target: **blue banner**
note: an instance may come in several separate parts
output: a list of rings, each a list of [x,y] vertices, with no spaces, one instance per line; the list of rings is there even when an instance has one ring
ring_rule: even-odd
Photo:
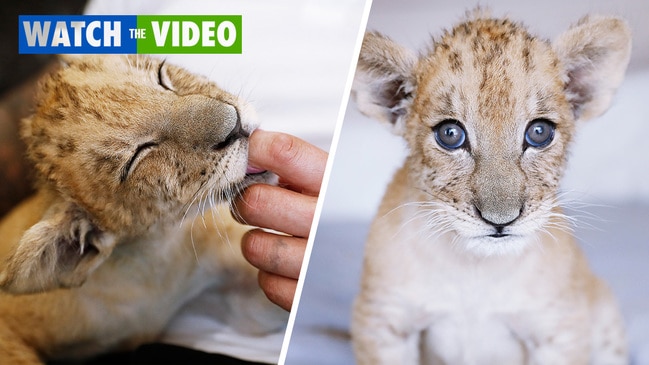
[[[116,15],[103,16],[81,15],[60,16],[46,15],[42,16],[30,15],[21,15],[18,22],[19,54],[102,54],[115,53],[132,54],[137,53],[137,40],[130,36],[130,29],[137,29],[137,16],[131,15]]]

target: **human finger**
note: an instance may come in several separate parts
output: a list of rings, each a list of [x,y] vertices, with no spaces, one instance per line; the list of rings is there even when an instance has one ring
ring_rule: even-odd
[[[259,184],[249,186],[235,202],[235,210],[233,214],[236,219],[242,223],[271,229],[299,237],[308,237],[318,198],[274,186]]]
[[[249,142],[249,164],[254,167],[269,170],[278,175],[282,184],[298,192],[311,195],[318,195],[324,174],[328,154],[322,150],[296,137],[282,133],[257,130],[252,133]]]
[[[254,266],[263,271],[290,278],[298,279],[306,247],[306,239],[270,233],[260,229],[255,229],[246,233],[242,239],[242,251],[245,258],[249,262]]]
[[[263,271],[259,271],[258,276],[258,282],[260,286],[269,300],[284,309],[290,312],[293,302],[297,285],[297,280],[270,273]]]

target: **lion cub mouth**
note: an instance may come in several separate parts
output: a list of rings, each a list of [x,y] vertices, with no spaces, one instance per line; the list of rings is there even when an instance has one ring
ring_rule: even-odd
[[[246,176],[251,175],[256,175],[265,173],[267,170],[255,167],[251,165],[248,165],[246,171]]]
[[[251,185],[260,183],[265,184],[276,185],[278,181],[278,177],[273,173],[265,169],[258,168],[249,164],[246,169],[245,175],[243,179],[242,184],[239,184],[237,191],[241,192],[247,187]]]

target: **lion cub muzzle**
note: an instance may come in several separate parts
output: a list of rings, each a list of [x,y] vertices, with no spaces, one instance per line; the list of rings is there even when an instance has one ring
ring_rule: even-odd
[[[168,134],[171,138],[179,139],[179,142],[185,142],[192,145],[194,149],[211,149],[220,150],[230,145],[239,139],[250,135],[242,127],[240,114],[236,107],[228,103],[201,95],[188,95],[174,101],[174,106],[170,109],[175,111],[170,116]]]
[[[488,157],[488,158],[476,158],[476,167],[472,176],[474,196],[474,204],[478,215],[482,220],[496,228],[497,234],[502,232],[502,228],[513,223],[522,214],[524,203],[524,175],[513,159]]]

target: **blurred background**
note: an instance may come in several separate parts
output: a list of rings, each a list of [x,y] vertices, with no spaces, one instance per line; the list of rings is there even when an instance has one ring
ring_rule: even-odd
[[[33,94],[37,79],[52,62],[54,55],[18,55],[18,15],[63,14],[81,14],[86,0],[37,1],[33,0],[8,0],[3,2],[3,10],[0,16],[0,80],[0,181],[3,185],[0,191],[0,218],[33,190],[32,186],[30,168],[23,162],[24,146],[18,138],[18,121],[31,113]]]
[[[608,282],[619,300],[627,326],[633,364],[649,364],[649,251],[649,155],[645,144],[649,129],[649,2],[645,0],[625,0],[612,2],[605,0],[548,1],[482,0],[479,5],[491,8],[493,16],[508,16],[527,25],[531,33],[551,40],[588,13],[619,15],[628,20],[633,32],[633,50],[629,68],[612,106],[604,116],[578,126],[578,135],[571,151],[568,169],[561,185],[575,209],[567,211],[578,219],[575,233],[588,257],[594,271]],[[388,182],[405,157],[405,144],[380,124],[361,115],[351,100],[345,116],[302,294],[285,364],[352,364],[353,360],[348,331],[351,303],[358,290],[364,243],[369,226]],[[437,0],[431,1],[406,1],[374,0],[366,29],[380,31],[405,46],[419,51],[430,43],[430,35],[438,36],[463,18],[465,11],[478,5],[476,1]]]

